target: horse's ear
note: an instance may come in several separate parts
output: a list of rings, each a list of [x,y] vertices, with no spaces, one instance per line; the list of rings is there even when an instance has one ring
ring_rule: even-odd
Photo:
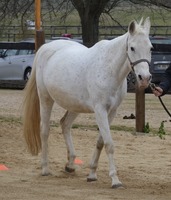
[[[147,17],[144,22],[144,28],[146,31],[148,35],[150,33],[150,29],[151,25],[150,19],[151,18]]]
[[[142,18],[144,17],[142,17],[139,23],[139,25],[142,25],[144,19]]]
[[[135,20],[133,21],[129,24],[128,30],[131,35],[134,35],[136,28],[136,21]]]

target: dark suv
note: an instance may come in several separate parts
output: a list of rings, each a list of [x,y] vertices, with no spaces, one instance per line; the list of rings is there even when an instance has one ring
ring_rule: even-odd
[[[157,84],[162,80],[162,76],[165,71],[168,67],[171,62],[171,38],[157,37],[151,37],[151,42],[153,46],[152,57],[150,69],[150,71],[152,75],[152,82],[156,84]]]

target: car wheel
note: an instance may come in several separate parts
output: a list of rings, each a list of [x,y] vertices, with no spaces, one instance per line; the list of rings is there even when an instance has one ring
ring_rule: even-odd
[[[26,70],[24,74],[24,80],[27,81],[29,80],[31,73],[31,68],[30,68],[26,69]]]

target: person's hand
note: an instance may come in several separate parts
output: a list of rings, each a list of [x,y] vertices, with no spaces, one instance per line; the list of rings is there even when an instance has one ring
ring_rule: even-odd
[[[154,87],[156,88],[152,90],[153,94],[158,97],[162,95],[163,91],[163,89],[159,87]]]

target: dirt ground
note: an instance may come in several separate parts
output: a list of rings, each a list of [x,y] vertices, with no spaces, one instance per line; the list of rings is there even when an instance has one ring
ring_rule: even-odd
[[[146,122],[148,122],[151,130],[149,134],[135,134],[135,119],[123,119],[124,115],[128,116],[135,113],[135,94],[129,93],[119,109],[113,124],[116,129],[112,129],[111,132],[115,145],[115,159],[119,177],[125,187],[124,189],[111,189],[111,181],[108,175],[108,163],[104,149],[100,158],[97,174],[98,174],[98,181],[91,183],[86,182],[86,178],[89,171],[89,163],[95,146],[97,135],[97,130],[93,126],[95,123],[94,115],[82,114],[75,122],[77,128],[72,129],[75,148],[77,153],[77,157],[83,161],[83,165],[77,165],[76,173],[71,175],[64,172],[64,166],[66,162],[66,149],[60,127],[56,125],[63,114],[64,110],[55,105],[53,110],[49,142],[49,162],[52,175],[45,177],[41,177],[40,156],[33,157],[27,152],[24,140],[22,134],[21,107],[23,95],[23,90],[0,90],[0,163],[9,168],[5,171],[0,171],[0,199],[3,200],[64,200],[114,200],[171,200],[171,136],[169,135],[171,131],[171,122],[156,97],[151,94],[146,94]],[[163,140],[154,134],[159,129],[160,125],[163,120],[165,120],[164,127],[167,135]],[[171,110],[170,100],[171,96],[168,95],[162,99]]]

